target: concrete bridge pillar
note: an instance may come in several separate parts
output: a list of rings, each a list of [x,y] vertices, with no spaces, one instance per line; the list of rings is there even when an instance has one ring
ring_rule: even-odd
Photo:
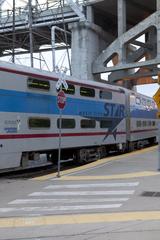
[[[158,14],[157,21],[157,57],[160,57],[160,17]],[[157,11],[160,11],[160,0],[158,0],[156,1],[157,5]]]
[[[126,0],[118,0],[117,3],[117,13],[118,19],[117,17],[118,23],[117,21],[118,31],[118,37],[119,37],[124,33],[127,31],[126,13]],[[125,45],[124,45],[122,46],[121,46],[119,58],[119,62],[124,63],[126,63],[126,58],[127,50]],[[123,82],[123,86],[126,88],[131,89],[137,90],[136,89],[133,85],[132,81],[124,80]],[[131,70],[126,70],[130,73],[134,73],[134,70],[130,69]]]
[[[92,63],[95,58],[97,58],[101,51],[107,47],[107,40],[108,36],[106,36],[104,31],[98,26],[92,23],[87,21],[82,21],[84,22],[73,23],[69,24],[69,27],[72,32],[72,42],[71,51],[72,51],[71,55],[72,75],[75,77],[79,79],[86,80],[99,80],[97,79],[101,77],[97,74],[96,76],[92,74]]]
[[[121,36],[125,31],[126,33],[126,0],[118,0],[117,17],[118,15],[118,36]]]
[[[160,0],[156,0],[157,10],[157,11],[160,10]]]

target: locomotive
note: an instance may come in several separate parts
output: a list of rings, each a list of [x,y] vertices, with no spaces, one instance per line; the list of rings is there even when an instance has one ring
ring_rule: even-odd
[[[59,139],[59,129],[61,125],[61,144],[62,152],[61,157],[63,160],[72,159],[78,162],[87,162],[99,158],[105,157],[110,150],[117,150],[123,152],[136,148],[140,148],[148,144],[154,144],[157,140],[157,121],[156,117],[157,109],[154,102],[151,98],[127,89],[102,82],[90,81],[80,81],[69,76],[65,76],[68,84],[68,89],[63,89],[67,98],[66,105],[62,113],[61,124],[59,111],[57,103],[57,94],[56,83],[60,77],[58,73],[49,72],[4,62],[1,62],[0,67],[0,172],[16,169],[22,169],[29,166],[29,162],[33,162],[38,160],[42,154],[46,155],[47,162],[56,163],[58,155]]]

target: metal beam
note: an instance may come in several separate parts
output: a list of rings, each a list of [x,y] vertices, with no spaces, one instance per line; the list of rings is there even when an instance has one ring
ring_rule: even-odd
[[[7,0],[0,0],[0,5],[1,5]]]
[[[77,6],[76,2],[74,2],[71,0],[66,0],[66,1],[71,8],[77,15],[78,17],[79,15],[80,21],[85,21],[86,20],[85,16],[78,5]]]
[[[142,59],[146,52],[144,48],[139,48],[139,49],[128,54],[127,62],[128,60],[129,64],[131,62],[135,62],[140,60],[141,59]],[[113,82],[118,80],[121,79],[125,78],[125,76],[129,74],[130,76],[130,74],[123,70],[121,71],[115,71],[110,74],[108,78],[109,80],[109,81]]]
[[[98,58],[93,62],[92,68],[93,74],[116,71],[121,70],[126,70],[143,66],[147,66],[151,65],[153,66],[157,64],[159,64],[160,58],[160,57],[154,60],[149,60],[145,62],[129,63],[127,58],[126,62],[120,63],[113,67],[107,67],[107,63],[111,60],[113,55],[117,53],[119,55],[119,59],[123,59],[124,51],[123,47],[130,42],[131,42],[136,38],[142,35],[146,32],[147,32],[149,28],[154,26],[157,27],[157,18],[159,13],[155,12],[150,16],[122,35],[116,40],[100,54]]]
[[[28,8],[29,8],[28,11],[29,9],[28,14],[28,16],[29,20],[28,18],[29,26],[29,32],[30,46],[30,55],[31,67],[34,67],[33,52],[33,38],[32,25],[33,21],[32,16],[32,0],[29,0],[28,5],[29,3]]]
[[[158,12],[160,9],[160,0],[156,0],[156,6]]]
[[[52,51],[52,47],[48,47],[50,48],[46,48],[42,49],[43,48],[33,51],[36,53],[41,53],[45,52]],[[16,55],[23,55],[28,54],[31,52],[28,50],[24,50],[16,52]],[[12,54],[12,52],[11,52],[8,50],[2,54],[0,54],[1,58],[3,56],[11,56]],[[57,46],[56,45],[55,50],[62,50],[66,49],[66,46]]]
[[[12,62],[15,63],[15,39],[16,41],[15,34],[15,0],[13,0],[13,29],[12,42],[12,46],[13,44],[12,49]]]
[[[155,58],[157,59],[145,61],[143,62],[129,63],[123,64],[119,64],[113,67],[107,67],[105,72],[109,72],[122,70],[126,70],[136,68],[144,67],[157,66],[159,63],[160,65],[160,58]]]
[[[121,36],[126,30],[126,0],[118,0],[117,14],[118,18],[118,36]]]
[[[131,43],[137,46],[138,46],[152,50],[153,48],[154,47],[150,44],[146,43],[144,43],[136,40]]]
[[[118,76],[117,79],[111,79],[109,75],[109,82],[112,83],[116,82],[123,79],[124,80],[129,80],[141,78],[156,76],[158,74],[159,70],[158,68],[151,71],[145,72],[129,73],[131,72],[122,72],[122,75],[119,74],[119,78]]]

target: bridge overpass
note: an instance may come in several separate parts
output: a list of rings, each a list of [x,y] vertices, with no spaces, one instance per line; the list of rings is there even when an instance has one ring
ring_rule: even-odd
[[[54,49],[71,48],[72,52],[71,66],[73,75],[78,78],[85,79],[99,80],[101,73],[109,72],[109,82],[124,85],[124,78],[126,81],[126,87],[131,88],[135,85],[147,83],[155,83],[156,81],[151,78],[159,72],[160,56],[160,35],[159,20],[160,0],[129,0],[95,0],[79,1],[65,0],[67,1],[58,0],[54,1],[46,0],[42,2],[38,1],[29,0],[25,2],[24,6],[18,7],[14,0],[12,9],[3,10],[3,5],[6,0],[1,0],[0,35],[0,56],[12,55],[13,62],[16,54],[31,53],[31,65],[33,65],[33,54],[37,52],[52,50],[54,55]],[[142,35],[143,41],[138,38]]]

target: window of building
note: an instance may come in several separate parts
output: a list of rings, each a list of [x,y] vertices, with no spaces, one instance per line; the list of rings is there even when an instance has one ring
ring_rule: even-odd
[[[81,128],[95,128],[96,126],[96,121],[94,120],[82,119],[81,122]]]
[[[74,95],[75,93],[75,86],[71,84],[68,84],[68,87],[67,91],[63,85],[62,86],[62,90],[67,94]],[[60,90],[61,89],[57,90],[60,91]]]
[[[49,91],[50,89],[50,82],[46,80],[42,80],[34,78],[28,78],[27,83],[29,88],[42,90]]]
[[[95,97],[95,90],[91,88],[81,87],[80,88],[80,95],[82,96],[91,97]]]
[[[76,125],[75,120],[76,119],[72,119],[62,118],[61,121],[61,128],[64,129],[71,129],[75,128]],[[57,119],[57,128],[60,128],[60,119]]]
[[[44,128],[50,128],[51,123],[49,118],[44,118],[32,117],[31,119],[30,117],[28,122],[29,128],[35,128],[39,129]]]
[[[112,99],[112,92],[111,91],[101,90],[99,93],[99,97],[102,99],[108,99],[108,100]]]
[[[112,121],[108,120],[101,120],[100,123],[100,128],[108,128],[112,127]]]

